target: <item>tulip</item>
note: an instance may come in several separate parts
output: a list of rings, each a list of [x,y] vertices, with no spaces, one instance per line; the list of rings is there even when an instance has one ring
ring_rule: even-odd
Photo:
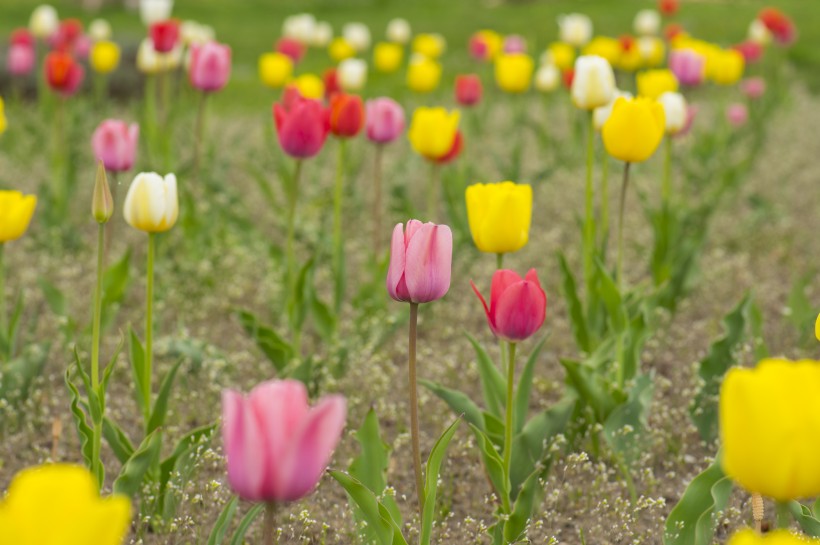
[[[658,37],[652,36],[641,36],[637,41],[638,49],[643,66],[652,68],[662,66],[665,60],[666,52],[664,41]]]
[[[95,157],[103,162],[106,169],[112,172],[124,172],[130,170],[133,166],[139,142],[139,127],[136,123],[128,124],[124,121],[113,119],[106,119],[95,130],[92,137],[92,148]]]
[[[124,218],[131,227],[151,234],[169,231],[175,224],[179,215],[177,192],[177,182],[175,174],[169,174],[164,177],[152,172],[148,173],[143,172],[137,175],[132,182],[127,193],[124,206]]]
[[[332,40],[328,48],[328,53],[332,60],[338,63],[348,58],[355,56],[356,50],[344,37],[337,37]]]
[[[386,30],[386,36],[389,41],[399,44],[404,44],[408,43],[411,37],[412,33],[410,25],[407,20],[400,18],[394,18],[388,22]]]
[[[805,360],[795,362],[783,359],[767,359],[760,362],[755,369],[734,368],[727,371],[721,387],[719,403],[719,417],[722,451],[721,464],[725,473],[746,490],[783,502],[796,499],[817,496],[820,492],[820,470],[816,462],[816,453],[820,447],[820,423],[815,419],[798,416],[817,414],[820,401],[816,393],[820,387],[820,362]]]
[[[274,104],[273,112],[280,144],[283,150],[290,156],[301,159],[315,156],[321,150],[329,130],[328,111],[317,101],[301,97],[297,97],[294,103],[287,108],[279,104]]]
[[[644,57],[637,41],[633,36],[621,36],[619,40],[621,47],[621,51],[618,57],[618,62],[616,66],[619,69],[628,72],[634,72],[645,64]]]
[[[107,498],[100,498],[94,477],[83,467],[64,464],[32,466],[22,470],[14,476],[4,497],[0,502],[0,526],[3,530],[4,543],[47,545],[93,543],[97,545],[121,545],[131,527],[131,505],[128,497],[117,495]]]
[[[641,72],[637,76],[637,81],[638,95],[652,99],[656,99],[665,92],[674,92],[678,90],[678,83],[677,79],[672,71],[667,69],[658,69]]]
[[[463,149],[464,141],[463,133],[459,130],[456,133],[451,147],[446,154],[433,160],[434,164],[446,164],[456,159],[460,154]]]
[[[338,78],[338,70],[334,67],[330,67],[323,73],[322,80],[324,88],[324,98],[328,99],[337,93],[342,91]]]
[[[341,88],[347,91],[358,91],[364,88],[367,80],[367,64],[364,60],[353,58],[349,58],[340,63],[337,71],[338,81]]]
[[[563,71],[572,68],[576,60],[575,49],[569,44],[561,42],[553,42],[547,49],[547,58],[544,62],[553,64],[561,70]]]
[[[115,70],[119,63],[120,57],[120,48],[116,43],[105,40],[94,42],[90,56],[90,63],[95,72],[102,74],[107,74]]]
[[[537,90],[544,93],[549,93],[554,91],[561,85],[561,74],[558,68],[552,64],[543,64],[536,72],[534,81],[534,85]]]
[[[169,53],[176,47],[180,40],[180,33],[179,22],[175,20],[171,19],[154,23],[150,28],[150,35],[155,51],[159,53]]]
[[[571,91],[573,102],[577,107],[588,111],[606,104],[612,99],[615,89],[614,73],[610,64],[603,57],[591,56],[581,56],[576,61]]]
[[[455,84],[455,96],[456,100],[460,105],[469,107],[479,103],[482,96],[482,86],[480,77],[475,74],[456,75]]]
[[[92,200],[92,215],[98,224],[102,225],[108,222],[113,215],[114,211],[114,207],[113,196],[110,189],[106,175],[106,168],[102,160],[99,160]],[[97,380],[99,376],[97,370],[99,369],[93,364],[98,363],[98,360],[92,363],[93,370],[92,375]],[[98,306],[100,292],[95,299],[95,314]],[[103,273],[101,263],[97,271],[99,279]],[[99,341],[98,335],[99,331],[95,329],[95,341]],[[98,347],[98,342],[95,342],[95,347]]]
[[[24,76],[32,72],[36,64],[36,52],[34,47],[30,45],[20,44],[12,44],[8,50],[6,66],[10,74],[14,76]]]
[[[0,136],[4,133],[7,127],[7,120],[5,114],[5,104],[1,96],[0,98]]]
[[[98,18],[93,20],[89,25],[89,36],[95,41],[110,40],[112,35],[112,29],[110,24],[107,20]]]
[[[225,86],[230,76],[231,68],[231,47],[212,41],[201,45],[194,45],[191,49],[191,60],[189,70],[189,78],[192,86],[206,93],[218,91]]]
[[[658,98],[658,102],[662,105],[664,112],[666,134],[674,136],[682,131],[686,125],[688,117],[688,109],[686,101],[682,94],[675,92],[665,92]]]
[[[56,31],[47,38],[47,41],[53,49],[71,53],[76,53],[75,46],[78,41],[83,35],[83,29],[82,22],[76,19],[66,19],[59,22]]]
[[[140,0],[139,5],[141,20],[145,26],[150,27],[154,24],[159,22],[169,20],[173,7],[173,0]]]
[[[613,157],[622,161],[631,163],[644,161],[652,155],[659,145],[665,131],[665,120],[663,107],[656,101],[640,97],[632,100],[620,98],[615,102],[612,113],[602,129],[602,134],[605,147],[608,153]]]
[[[705,77],[706,57],[700,53],[692,49],[673,49],[670,53],[668,62],[669,68],[675,75],[678,80],[682,85],[689,86],[696,86],[702,84]]]
[[[73,58],[70,54],[58,51],[53,51],[48,54],[45,59],[45,67],[46,79],[50,87],[62,95],[67,97],[75,93],[79,88],[82,83],[84,75],[84,69]]]
[[[330,132],[335,136],[342,138],[349,138],[357,135],[364,126],[365,118],[364,104],[359,96],[338,93],[331,97],[329,109],[329,124]]]
[[[742,54],[735,50],[718,50],[707,60],[707,76],[715,83],[719,85],[728,86],[733,85],[739,81],[743,74],[745,62]]]
[[[665,40],[669,43],[674,46],[677,40],[684,37],[688,36],[683,26],[677,23],[668,23],[664,28],[663,32]]]
[[[665,16],[670,17],[676,14],[679,8],[679,0],[658,0],[658,8],[661,13]]]
[[[309,43],[312,47],[321,48],[325,48],[329,44],[333,37],[333,29],[329,22],[322,21],[316,24],[310,38]]]
[[[533,59],[528,55],[521,53],[515,53],[511,54],[502,54],[497,57],[495,61],[495,79],[499,88],[506,92],[519,94],[528,91],[531,83],[534,66]]]
[[[743,57],[746,64],[749,64],[757,62],[761,59],[764,50],[762,45],[753,41],[749,40],[733,46],[736,51],[740,52]]]
[[[412,52],[423,55],[431,59],[438,59],[444,52],[446,48],[446,43],[443,37],[439,34],[419,34],[414,37],[412,44]]]
[[[618,98],[632,99],[633,97],[631,93],[616,89],[615,94],[612,101],[605,105],[597,108],[593,112],[593,120],[594,126],[597,131],[601,131],[604,125],[611,115],[614,104]]]
[[[371,39],[369,28],[365,24],[354,22],[352,23],[347,23],[342,30],[342,34],[345,40],[353,47],[355,51],[360,52],[367,50],[370,47]]]
[[[501,35],[494,31],[485,29],[477,32],[471,36],[468,46],[471,56],[477,60],[482,61],[490,61],[495,59],[496,55],[502,51],[503,45],[503,39]]]
[[[470,282],[473,289],[483,304],[490,328],[496,337],[509,342],[519,342],[528,338],[540,329],[545,319],[546,303],[546,296],[540,284],[535,270],[531,268],[523,280],[515,271],[502,269],[495,272],[493,276],[490,301],[489,305],[474,283]]]
[[[411,145],[416,152],[429,160],[434,160],[444,157],[453,147],[459,123],[459,112],[455,110],[450,112],[440,107],[435,108],[419,107],[414,111],[408,135]]]
[[[301,42],[293,38],[286,37],[282,37],[277,42],[274,49],[278,52],[288,56],[294,64],[298,64],[306,53],[306,46]]]
[[[308,44],[314,34],[317,22],[314,16],[308,13],[302,13],[289,16],[283,21],[282,30],[282,34],[286,37],[294,39],[303,44]]]
[[[195,45],[202,45],[208,42],[215,40],[215,32],[212,27],[190,20],[186,20],[181,23],[180,28],[180,37],[182,44],[188,47]]]
[[[56,32],[59,25],[59,18],[56,9],[50,5],[44,4],[35,8],[32,13],[29,20],[29,29],[36,38],[43,39],[47,38]]]
[[[585,15],[577,13],[559,16],[558,21],[560,29],[560,40],[575,47],[582,47],[591,40],[593,30],[591,19]]]
[[[228,479],[232,489],[243,499],[259,502],[289,502],[298,500],[309,494],[319,481],[340,439],[346,418],[346,401],[342,395],[325,396],[313,407],[309,406],[307,390],[301,382],[294,380],[271,380],[258,385],[246,396],[234,390],[224,390],[222,396],[222,432],[228,468]]]
[[[777,43],[784,46],[792,44],[796,39],[796,29],[793,22],[786,15],[776,8],[769,7],[764,9],[759,13],[758,18],[766,27],[771,33]]]
[[[506,36],[502,47],[502,51],[509,54],[516,53],[527,53],[527,44],[526,40],[523,36],[516,34]]]
[[[466,189],[466,204],[469,226],[476,247],[481,251],[487,253],[502,254],[515,252],[527,245],[532,211],[532,187],[527,184],[516,184],[508,181],[494,184],[473,184]]]
[[[263,83],[267,86],[275,89],[283,87],[291,78],[293,71],[293,62],[290,58],[283,54],[278,52],[270,52],[262,55],[259,60],[259,76]]]
[[[746,105],[742,103],[733,103],[728,106],[726,112],[726,118],[730,125],[736,128],[741,127],[747,123],[749,115]]]
[[[36,206],[37,200],[36,196],[32,195],[23,195],[20,191],[0,190],[0,249],[4,243],[19,239],[27,231]]]
[[[787,530],[776,530],[761,534],[750,529],[745,529],[734,534],[729,540],[727,545],[820,545],[820,540],[815,538],[809,538],[804,535],[794,534]]]
[[[380,42],[375,46],[373,54],[373,61],[376,68],[379,72],[386,73],[390,73],[394,72],[400,67],[403,57],[403,47],[397,43],[387,42]]]
[[[416,92],[423,93],[427,93],[436,89],[440,81],[442,69],[441,65],[436,61],[423,56],[416,56],[410,60],[407,73],[407,84],[410,89]]]
[[[324,84],[323,79],[314,74],[302,74],[295,79],[292,83],[298,90],[302,97],[314,100],[319,100],[323,98],[325,94]]]
[[[649,9],[643,9],[637,13],[633,22],[633,27],[636,34],[647,36],[653,36],[658,34],[660,29],[661,23],[660,15],[657,11]]]
[[[391,142],[400,136],[405,126],[405,116],[401,105],[391,98],[385,97],[368,100],[366,104],[366,134],[368,139],[375,143],[382,144]]]
[[[766,87],[766,83],[764,79],[760,77],[752,77],[742,81],[740,85],[740,89],[747,98],[754,100],[759,99],[765,93]]]
[[[750,24],[747,33],[747,38],[751,41],[763,46],[768,45],[772,39],[772,35],[764,23],[758,19],[754,19]]]
[[[596,37],[583,48],[583,55],[596,55],[605,59],[614,66],[618,63],[621,52],[621,43],[616,39],[603,36]]]
[[[451,273],[452,251],[452,232],[448,226],[421,222],[417,220],[409,220],[405,230],[401,223],[395,226],[392,237],[390,263],[387,275],[387,290],[390,297],[397,301],[417,304],[430,302],[441,298],[449,291]]]

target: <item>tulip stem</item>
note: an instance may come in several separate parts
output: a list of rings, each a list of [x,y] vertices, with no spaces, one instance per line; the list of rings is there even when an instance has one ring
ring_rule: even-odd
[[[381,236],[382,191],[382,170],[383,144],[376,144],[374,156],[374,188],[373,211],[373,245],[374,255],[378,261],[381,250],[380,242]]]
[[[627,192],[628,184],[629,180],[630,162],[625,162],[624,167],[624,171],[620,197],[618,231],[617,256],[616,282],[619,291],[623,292],[623,231],[624,215]]]
[[[505,437],[503,454],[504,474],[509,483],[510,478],[512,451],[512,445],[514,421],[514,397],[515,375],[515,363],[516,343],[510,341],[506,352],[507,366],[507,392],[505,418],[506,416],[505,429]]]
[[[595,237],[594,204],[593,170],[594,166],[594,139],[595,131],[593,113],[591,110],[588,117],[587,151],[585,197],[585,219],[583,227],[583,264],[585,280],[587,284],[587,297],[591,299],[593,290],[593,278]]]
[[[609,170],[609,155],[605,152],[603,155],[602,169],[601,188],[601,248],[602,254],[605,255],[607,246],[609,233],[609,192],[608,188]]]
[[[667,135],[665,145],[664,172],[662,186],[662,204],[664,208],[668,207],[670,203],[672,190],[671,179],[672,149],[672,140],[670,136]]]
[[[409,395],[411,426],[411,434],[416,487],[420,520],[423,515],[424,505],[424,491],[420,449],[419,434],[418,407],[416,367],[416,343],[417,337],[418,303],[410,302],[409,347],[408,351],[409,361]]]
[[[153,304],[154,282],[155,242],[156,233],[148,233],[148,246],[146,280],[146,320],[145,343],[145,360],[143,382],[143,408],[146,428],[148,426],[151,410],[151,386],[153,355]]]
[[[776,504],[777,528],[782,529],[789,529],[792,521],[792,517],[788,506],[788,502],[782,501],[777,501]]]
[[[265,504],[265,511],[263,527],[263,543],[266,545],[273,545],[278,542],[275,530],[276,506],[275,502],[272,501]]]
[[[437,220],[438,198],[438,190],[440,174],[440,169],[437,163],[433,162],[431,165],[428,192],[428,200],[427,204],[428,220],[435,223]]]
[[[198,107],[195,130],[194,161],[193,168],[193,180],[197,181],[199,177],[201,154],[201,149],[205,124],[206,108],[208,93],[202,91],[198,105]]]
[[[292,298],[296,283],[296,263],[294,243],[295,235],[295,221],[299,184],[302,167],[302,160],[297,159],[295,163],[295,167],[288,194],[287,234],[286,245],[286,283]],[[301,340],[301,336],[298,328],[294,327],[292,343],[294,351],[298,356],[301,352],[300,346]]]
[[[504,256],[504,252],[500,252],[496,254],[497,265],[497,269],[499,270],[503,269]]]
[[[336,282],[334,288],[334,301],[337,315],[341,309],[344,277],[343,262],[343,245],[342,218],[344,186],[345,154],[346,140],[340,137],[339,141],[334,195],[333,238],[334,253],[333,254],[333,266],[336,277]]]
[[[100,400],[104,399],[99,390],[100,378],[99,362],[100,358],[100,338],[102,303],[103,275],[104,270],[105,236],[106,224],[99,222],[98,227],[97,262],[96,267],[96,281],[94,297],[92,336],[91,371],[91,380],[92,388]],[[91,472],[97,480],[100,476],[101,458],[101,445],[102,433],[101,422],[95,421],[93,427],[93,439],[91,465]],[[102,489],[104,483],[99,479],[98,484],[98,489]]]

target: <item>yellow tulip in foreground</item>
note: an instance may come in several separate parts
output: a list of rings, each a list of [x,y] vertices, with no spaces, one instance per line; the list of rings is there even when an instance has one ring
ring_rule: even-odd
[[[432,108],[420,107],[414,111],[408,133],[408,137],[412,147],[417,153],[430,160],[436,160],[446,155],[451,149],[455,140],[458,128],[460,114],[458,110],[448,111],[441,107]]]
[[[778,530],[762,535],[749,529],[746,529],[734,534],[727,545],[816,545],[820,544],[820,540],[807,537],[808,536],[794,534],[784,530]]]
[[[634,99],[618,98],[615,103],[608,119],[602,127],[602,136],[606,150],[612,157],[628,163],[643,162],[653,154],[659,145],[665,133],[665,115],[662,105],[656,101],[639,97]]]
[[[482,252],[499,254],[516,252],[527,244],[532,212],[532,187],[527,184],[516,184],[509,181],[498,183],[470,185],[466,191],[466,204],[470,230],[476,246]]]
[[[495,79],[499,88],[508,93],[523,93],[529,90],[532,79],[534,67],[533,59],[529,56],[523,53],[515,53],[511,54],[502,54],[497,57],[495,61]]]
[[[733,368],[726,375],[720,391],[719,415],[722,455],[721,461],[724,472],[747,491],[783,501],[820,495],[820,465],[817,460],[820,449],[820,401],[820,362],[808,360],[794,362],[783,359],[765,359],[755,369]]]
[[[139,173],[131,184],[125,200],[124,211],[124,217],[127,223],[136,229],[150,233],[164,232],[172,228],[176,223],[178,216],[177,180],[174,174],[169,174],[163,177],[155,173]]]
[[[421,55],[414,55],[410,62],[407,73],[407,84],[410,89],[416,92],[425,93],[435,90],[439,83],[441,77],[442,67],[438,62]]]
[[[107,40],[103,40],[95,43],[92,47],[90,54],[90,63],[95,72],[102,74],[107,74],[113,71],[118,66],[120,59],[120,48],[116,43]]]
[[[101,499],[97,491],[95,480],[86,469],[78,466],[56,464],[39,466],[22,470],[13,478],[5,497],[0,504],[0,537],[3,543],[29,545],[115,545],[122,543],[130,524],[131,505],[124,495]]]
[[[391,73],[396,71],[401,65],[404,50],[400,44],[391,42],[380,42],[375,47],[373,53],[373,61],[374,65],[379,72],[386,73]]]
[[[283,87],[291,78],[293,71],[293,62],[288,56],[278,52],[270,52],[262,55],[259,60],[259,76],[262,82],[267,86],[275,89]]]
[[[18,191],[0,190],[0,244],[18,239],[25,233],[28,228],[36,206],[37,198],[33,195],[24,195]]]
[[[638,95],[652,99],[656,99],[666,92],[674,92],[678,90],[678,80],[672,71],[668,69],[658,69],[654,70],[649,70],[638,73],[636,77],[637,83]]]

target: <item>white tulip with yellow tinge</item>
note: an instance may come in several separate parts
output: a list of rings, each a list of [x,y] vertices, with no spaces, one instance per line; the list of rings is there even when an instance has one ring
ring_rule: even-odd
[[[176,223],[179,211],[177,191],[177,182],[175,174],[168,174],[164,178],[156,173],[139,173],[132,182],[125,200],[124,211],[124,217],[128,224],[137,229],[150,233],[164,232],[172,228]]]
[[[615,80],[612,67],[605,58],[594,55],[584,55],[576,59],[574,75],[571,90],[572,100],[576,107],[585,110],[592,110],[605,105],[612,101],[615,91]]]

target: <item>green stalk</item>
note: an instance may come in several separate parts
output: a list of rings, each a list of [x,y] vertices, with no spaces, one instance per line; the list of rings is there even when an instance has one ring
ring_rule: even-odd
[[[587,284],[587,298],[592,297],[595,244],[594,192],[593,181],[594,157],[594,139],[595,129],[594,125],[593,112],[590,111],[588,117],[587,157],[586,166],[585,203],[585,220],[583,226],[583,264],[585,280]]]
[[[789,529],[792,521],[792,517],[788,506],[788,502],[781,501],[777,501],[775,505],[776,506],[777,526],[778,529]]]
[[[380,241],[382,236],[381,229],[382,205],[382,168],[383,144],[376,144],[374,156],[374,182],[373,219],[373,249],[376,260],[380,259],[381,251]]]
[[[339,141],[334,195],[333,238],[334,253],[333,254],[333,263],[336,276],[336,286],[339,286],[344,274],[342,262],[343,258],[342,206],[344,186],[345,153],[346,143],[346,139],[340,137]],[[342,298],[341,290],[334,289],[335,308],[337,313],[341,310]]]
[[[610,159],[605,150],[603,155],[601,189],[601,246],[602,252],[605,256],[608,239],[609,229],[609,192],[608,188],[609,168]]]
[[[287,231],[286,248],[286,284],[290,297],[295,289],[298,274],[295,255],[295,222],[299,185],[303,160],[297,159],[295,163],[295,168],[288,195]],[[301,354],[301,332],[298,327],[293,327],[293,331],[292,346],[297,356]]]
[[[194,174],[193,178],[195,181],[199,179],[201,149],[205,124],[206,106],[208,93],[202,92],[199,99],[197,114],[195,130],[194,162],[193,169]]]
[[[671,137],[667,135],[665,144],[664,171],[662,185],[662,203],[666,208],[670,204],[672,191],[671,174],[672,152],[672,141]]]
[[[5,291],[5,259],[4,255],[5,243],[0,242],[0,333],[4,336],[8,334],[8,321]]]
[[[420,520],[423,516],[424,506],[424,490],[419,437],[418,404],[416,368],[416,343],[417,337],[418,303],[410,302],[409,340],[408,353],[409,366],[409,397],[411,424],[411,435],[416,486]]]
[[[499,270],[503,269],[504,255],[504,253],[500,252],[496,254],[497,265],[497,269]]]
[[[438,198],[438,191],[440,172],[439,166],[436,162],[431,162],[431,166],[428,189],[428,200],[427,205],[428,221],[433,222],[437,222]]]
[[[265,512],[263,524],[263,545],[273,545],[278,542],[278,540],[275,534],[275,528],[276,506],[275,502],[267,502],[265,505]]]
[[[514,404],[515,368],[515,360],[516,344],[509,341],[507,353],[507,393],[505,417],[506,417],[505,428],[505,437],[503,455],[504,473],[507,480],[510,481],[510,476],[512,451]]]
[[[617,254],[617,258],[616,281],[619,291],[623,292],[623,232],[624,214],[629,178],[629,172],[631,163],[625,162],[624,167],[624,171],[620,198],[619,213],[618,231]]]
[[[151,388],[153,353],[153,313],[154,279],[155,243],[156,233],[148,233],[148,244],[147,267],[146,275],[147,279],[146,286],[146,320],[145,343],[145,360],[143,382],[143,395],[145,424],[147,428],[150,417],[151,405]]]
[[[97,259],[96,270],[96,283],[94,295],[94,302],[92,336],[91,371],[91,378],[92,388],[97,394],[101,400],[100,389],[100,338],[104,265],[105,241],[105,223],[98,223]],[[93,430],[92,463],[91,471],[95,478],[100,475],[99,470],[101,466],[101,450],[102,430],[101,423],[94,422]],[[102,489],[104,482],[98,482],[98,489]]]

